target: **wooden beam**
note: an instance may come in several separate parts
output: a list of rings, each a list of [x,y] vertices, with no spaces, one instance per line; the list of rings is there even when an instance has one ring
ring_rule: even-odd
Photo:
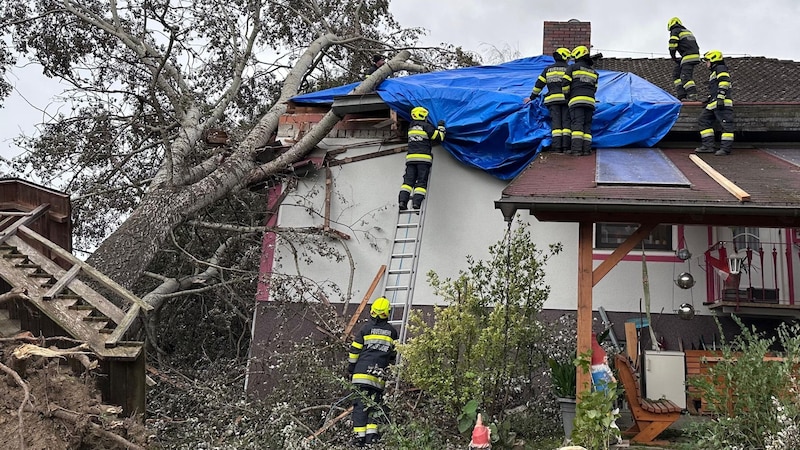
[[[614,267],[632,250],[646,237],[650,234],[653,229],[659,224],[655,223],[649,223],[647,224],[641,224],[637,230],[632,234],[618,247],[593,271],[592,280],[592,286],[596,286],[610,270]]]
[[[634,361],[634,365],[638,367],[638,340],[637,335],[636,324],[632,322],[625,322],[624,326],[626,339],[626,352],[632,361]]]
[[[592,236],[594,227],[592,222],[579,222],[578,254],[578,268],[577,335],[577,356],[591,351],[592,315],[592,292],[593,286],[592,259],[593,247]],[[576,389],[577,395],[591,389],[591,376],[589,372],[578,369],[576,376]]]
[[[689,158],[700,168],[720,185],[742,202],[750,201],[750,194],[740,188],[714,169],[707,163],[697,155],[689,155]]]
[[[72,268],[59,278],[55,284],[44,294],[43,299],[46,300],[51,300],[58,295],[61,291],[65,289],[70,282],[77,276],[81,269],[80,265],[74,265]]]
[[[18,229],[35,221],[41,216],[50,208],[50,204],[44,203],[28,213],[24,215],[0,232],[0,243],[5,242],[8,238],[16,233]]]
[[[349,337],[360,316],[378,284],[382,278],[386,269],[386,265],[381,265],[369,288],[362,299],[356,311],[351,318],[343,333],[342,338],[343,341]]]

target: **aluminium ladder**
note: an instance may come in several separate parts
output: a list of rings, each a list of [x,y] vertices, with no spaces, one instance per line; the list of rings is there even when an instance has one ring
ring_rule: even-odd
[[[390,253],[383,292],[383,296],[387,298],[392,306],[389,321],[394,326],[398,327],[399,343],[406,343],[408,323],[410,310],[413,303],[413,295],[416,278],[417,267],[426,209],[427,197],[419,210],[408,209],[398,212],[395,234]]]

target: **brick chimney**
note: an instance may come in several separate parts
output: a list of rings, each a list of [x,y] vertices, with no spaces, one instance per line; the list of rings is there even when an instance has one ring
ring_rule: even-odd
[[[580,45],[584,45],[591,50],[591,22],[582,22],[576,19],[571,19],[566,22],[545,21],[543,29],[543,55],[551,55],[558,47],[564,47],[571,50]]]

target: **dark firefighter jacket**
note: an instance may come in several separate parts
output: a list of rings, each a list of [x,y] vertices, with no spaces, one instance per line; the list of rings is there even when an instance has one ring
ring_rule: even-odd
[[[681,64],[689,62],[700,62],[699,47],[692,32],[681,26],[677,25],[672,27],[670,31],[669,45],[668,46],[670,54],[674,61],[676,58],[676,52],[681,55]]]
[[[432,147],[434,143],[444,140],[444,128],[438,128],[426,121],[412,120],[409,125],[408,134],[408,146],[406,162],[425,162],[432,163]]]
[[[720,99],[725,107],[733,107],[731,84],[731,78],[724,60],[716,63],[712,63],[708,86],[709,90],[709,97],[706,109],[714,109],[719,106]]]
[[[348,356],[349,370],[352,374],[352,383],[369,386],[383,390],[385,383],[381,376],[384,368],[395,363],[396,355],[395,342],[398,338],[398,331],[385,319],[378,319],[374,318],[363,326],[352,342]]]
[[[570,84],[568,105],[571,107],[580,106],[595,108],[595,95],[598,83],[598,74],[592,67],[592,60],[587,56],[578,59],[574,64],[569,66],[565,75],[565,82]]]
[[[566,93],[568,93],[569,85],[564,86],[564,78],[568,65],[566,61],[556,61],[555,63],[545,68],[539,76],[532,91],[531,97],[537,97],[546,85],[548,92],[543,101],[544,105],[566,104]]]

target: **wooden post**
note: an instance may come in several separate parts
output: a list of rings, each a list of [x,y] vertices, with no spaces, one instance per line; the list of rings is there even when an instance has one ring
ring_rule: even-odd
[[[592,260],[593,244],[592,240],[593,228],[593,222],[579,222],[578,257],[577,322],[577,355],[591,351],[592,309],[593,265]],[[591,389],[591,374],[579,369],[576,375],[576,392],[580,399],[580,393]]]

